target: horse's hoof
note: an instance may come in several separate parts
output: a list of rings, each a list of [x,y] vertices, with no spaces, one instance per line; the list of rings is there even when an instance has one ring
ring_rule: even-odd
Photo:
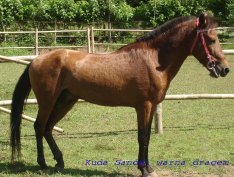
[[[41,165],[40,166],[41,170],[44,171],[48,170],[48,166],[45,164]]]
[[[49,174],[50,172],[49,168],[45,168],[47,169],[42,169],[42,172],[45,174]]]
[[[154,170],[153,172],[149,173],[149,176],[152,177],[158,177],[158,176]]]
[[[58,172],[62,172],[64,169],[64,165],[62,164],[56,164],[55,167],[55,171]]]
[[[140,177],[151,177],[149,173],[145,173],[147,174],[144,174]]]

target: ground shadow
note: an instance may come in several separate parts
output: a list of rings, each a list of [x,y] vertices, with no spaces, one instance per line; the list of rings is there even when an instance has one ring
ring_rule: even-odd
[[[135,133],[138,131],[136,129],[132,129],[130,130],[126,130],[114,131],[102,132],[96,133],[98,132],[93,132],[81,133],[77,133],[71,134],[69,133],[65,135],[61,134],[58,136],[61,137],[65,136],[67,138],[90,138],[99,137],[112,136],[116,136]]]
[[[127,135],[135,133],[137,136],[137,129],[132,129],[128,130],[125,130],[101,132],[85,132],[87,133],[79,132],[74,132],[70,133],[69,130],[67,133],[66,131],[63,133],[58,133],[54,132],[54,134],[56,137],[63,138],[78,139],[77,138],[83,139],[84,137],[85,139],[90,138],[96,138],[100,137],[113,136]],[[211,129],[215,130],[230,129],[234,128],[234,126],[232,125],[226,126],[228,125],[219,126],[215,126],[211,124],[196,124],[198,125],[184,126],[164,126],[164,129],[167,131],[172,131],[176,130],[181,131],[195,131],[199,129],[207,129],[211,130]],[[28,134],[28,135],[21,136],[24,137],[26,139],[34,139],[36,135],[32,134]],[[154,129],[153,127],[151,132],[154,133]]]
[[[101,170],[91,169],[80,169],[70,168],[66,168],[63,170],[57,171],[54,167],[50,167],[46,170],[43,171],[39,169],[39,166],[31,165],[31,164],[15,163],[14,164],[10,163],[0,163],[0,173],[15,174],[26,173],[30,172],[35,174],[44,176],[45,175],[49,175],[54,176],[52,175],[58,174],[74,176],[90,176],[88,177],[97,176],[106,176],[110,177],[125,176],[134,177],[134,175],[126,173],[112,172],[106,172]]]
[[[86,138],[84,139],[92,138],[96,138],[110,136],[114,136],[127,135],[135,133],[137,136],[137,129],[132,129],[128,130],[125,130],[101,132],[85,132],[87,133],[79,132],[75,132],[69,133],[69,131],[64,133],[54,133],[55,136],[61,138],[77,139],[77,138],[81,139]],[[184,126],[164,126],[164,129],[167,131],[176,131],[174,130],[183,131],[195,131],[199,129],[219,130],[226,129],[230,129],[234,128],[234,126],[233,125],[227,126],[215,126],[211,124],[196,124],[198,125]],[[24,135],[23,137],[26,139],[30,139],[35,138],[35,135],[33,134],[29,134],[31,135]],[[151,132],[154,133],[154,129],[153,127]]]
[[[75,132],[71,133],[67,132],[61,133],[54,133],[55,136],[62,138],[71,138],[69,139],[77,138],[81,138],[79,139],[86,138],[84,139],[91,138],[95,138],[109,136],[116,136],[135,133],[137,136],[136,132],[137,134],[137,129],[132,129],[128,130],[113,131],[101,132],[88,132],[84,133],[80,132],[74,133]],[[24,135],[23,137],[26,139],[31,139],[35,137],[35,135],[33,134],[29,135]]]
[[[224,125],[226,126],[217,126],[210,124],[197,124],[199,125],[189,126],[165,126],[164,129],[171,131],[175,130],[184,131],[192,131],[200,129],[219,130],[226,129],[230,129],[234,128],[234,126],[232,125],[228,126]]]

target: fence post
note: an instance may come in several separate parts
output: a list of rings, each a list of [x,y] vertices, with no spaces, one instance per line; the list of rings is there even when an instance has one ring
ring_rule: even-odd
[[[35,34],[35,55],[39,55],[38,44],[38,30],[36,27]]]
[[[87,35],[88,49],[88,53],[91,53],[91,49],[90,38],[90,28],[87,28]]]
[[[57,28],[57,21],[55,19],[54,26],[55,24],[54,29],[55,29],[54,36],[54,44],[57,44],[57,32],[56,34]]]
[[[154,114],[155,129],[155,133],[162,134],[163,134],[163,130],[162,115],[162,103],[159,103],[156,108],[155,115]]]
[[[4,35],[4,41],[7,41],[6,34],[5,32]],[[6,32],[6,29],[4,24],[3,27],[3,31]]]
[[[91,30],[91,39],[92,49],[92,53],[96,52],[95,51],[94,46],[94,29],[92,25]]]

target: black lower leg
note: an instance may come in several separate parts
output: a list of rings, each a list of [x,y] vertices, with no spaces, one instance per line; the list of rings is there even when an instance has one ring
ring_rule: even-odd
[[[147,135],[142,131],[138,131],[138,139],[139,147],[138,162],[138,168],[141,172],[143,176],[144,175],[148,174],[147,167],[147,162],[145,158],[146,157],[145,153],[146,153],[148,148],[147,141]]]
[[[45,135],[44,135],[47,142],[54,156],[54,158],[57,162],[56,167],[60,168],[64,168],[64,162],[62,153],[56,143],[54,139],[52,134],[52,130],[55,124],[61,120],[72,107],[77,101],[77,98],[72,95],[69,91],[65,90],[63,91],[62,91],[56,102],[54,107],[51,113],[48,121],[46,127]]]
[[[64,162],[62,153],[59,149],[52,135],[52,130],[47,130],[45,134],[45,138],[48,144],[49,145],[54,157],[54,158],[57,162],[56,167],[63,168],[64,168]]]
[[[151,122],[150,122],[148,130],[147,143],[147,148],[145,153],[146,167],[148,172],[150,173],[154,172],[153,168],[149,165],[148,152],[148,146],[150,141],[151,129]]]
[[[46,169],[47,167],[44,156],[43,145],[43,136],[40,132],[40,127],[37,121],[36,121],[34,125],[35,132],[36,136],[37,146],[37,161],[41,168],[42,169]]]

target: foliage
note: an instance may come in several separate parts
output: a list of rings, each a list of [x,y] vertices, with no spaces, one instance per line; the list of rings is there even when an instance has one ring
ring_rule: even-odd
[[[230,25],[233,26],[234,26],[234,1],[232,1],[229,5],[229,7],[228,7],[230,11],[229,20]]]
[[[75,18],[76,10],[76,6],[74,2],[74,0],[62,0],[64,1],[58,0],[52,0],[48,1],[49,8],[50,7],[48,12],[49,16],[52,20],[65,21],[71,21]]]
[[[100,9],[99,5],[98,0],[92,0],[90,1],[78,1],[76,5],[76,13],[77,13],[75,21],[80,22],[92,22],[96,20],[96,21],[100,21],[101,12]]]
[[[8,25],[12,23],[17,20],[22,20],[23,16],[23,6],[20,0],[2,0],[4,1],[0,1],[0,19],[1,25]]]
[[[119,1],[113,1],[115,2],[111,3],[110,10],[112,17],[113,15],[112,20],[117,21],[129,21],[133,16],[133,8],[131,6],[127,5],[125,1],[121,0],[122,1],[117,2]]]
[[[196,15],[205,10],[210,10],[217,16],[220,21],[224,21],[226,25],[232,16],[230,9],[233,7],[232,0],[138,0],[134,1],[126,0],[32,0],[0,0],[0,22],[1,26],[8,26],[17,21],[60,21],[69,22],[92,23],[100,23],[109,21],[113,23],[117,22],[126,23],[135,23],[132,21],[144,21],[144,25],[153,26],[160,24],[171,18],[183,15]]]
[[[218,16],[220,12],[223,12],[220,10],[226,10],[225,8],[223,9],[219,9],[217,8],[218,4],[214,4],[213,6],[208,7],[208,3],[209,4],[211,0],[210,1],[204,0],[176,0],[178,1],[172,0],[166,0],[168,1],[162,0],[156,0],[158,1],[153,0],[149,0],[148,3],[141,3],[140,6],[136,7],[135,20],[142,18],[141,19],[147,24],[145,25],[150,24],[155,25],[153,26],[159,25],[170,19],[175,17],[182,16],[194,15],[196,16],[203,12],[207,10],[211,10],[211,11],[216,8],[219,13],[217,14]],[[225,15],[222,16],[226,18],[227,14]],[[222,3],[225,4],[227,3]]]
[[[231,15],[229,6],[230,6],[232,0],[210,0],[208,5],[208,9],[212,10],[212,11],[217,18],[218,16],[219,21],[223,23],[224,22],[228,22],[230,19],[230,15]]]

